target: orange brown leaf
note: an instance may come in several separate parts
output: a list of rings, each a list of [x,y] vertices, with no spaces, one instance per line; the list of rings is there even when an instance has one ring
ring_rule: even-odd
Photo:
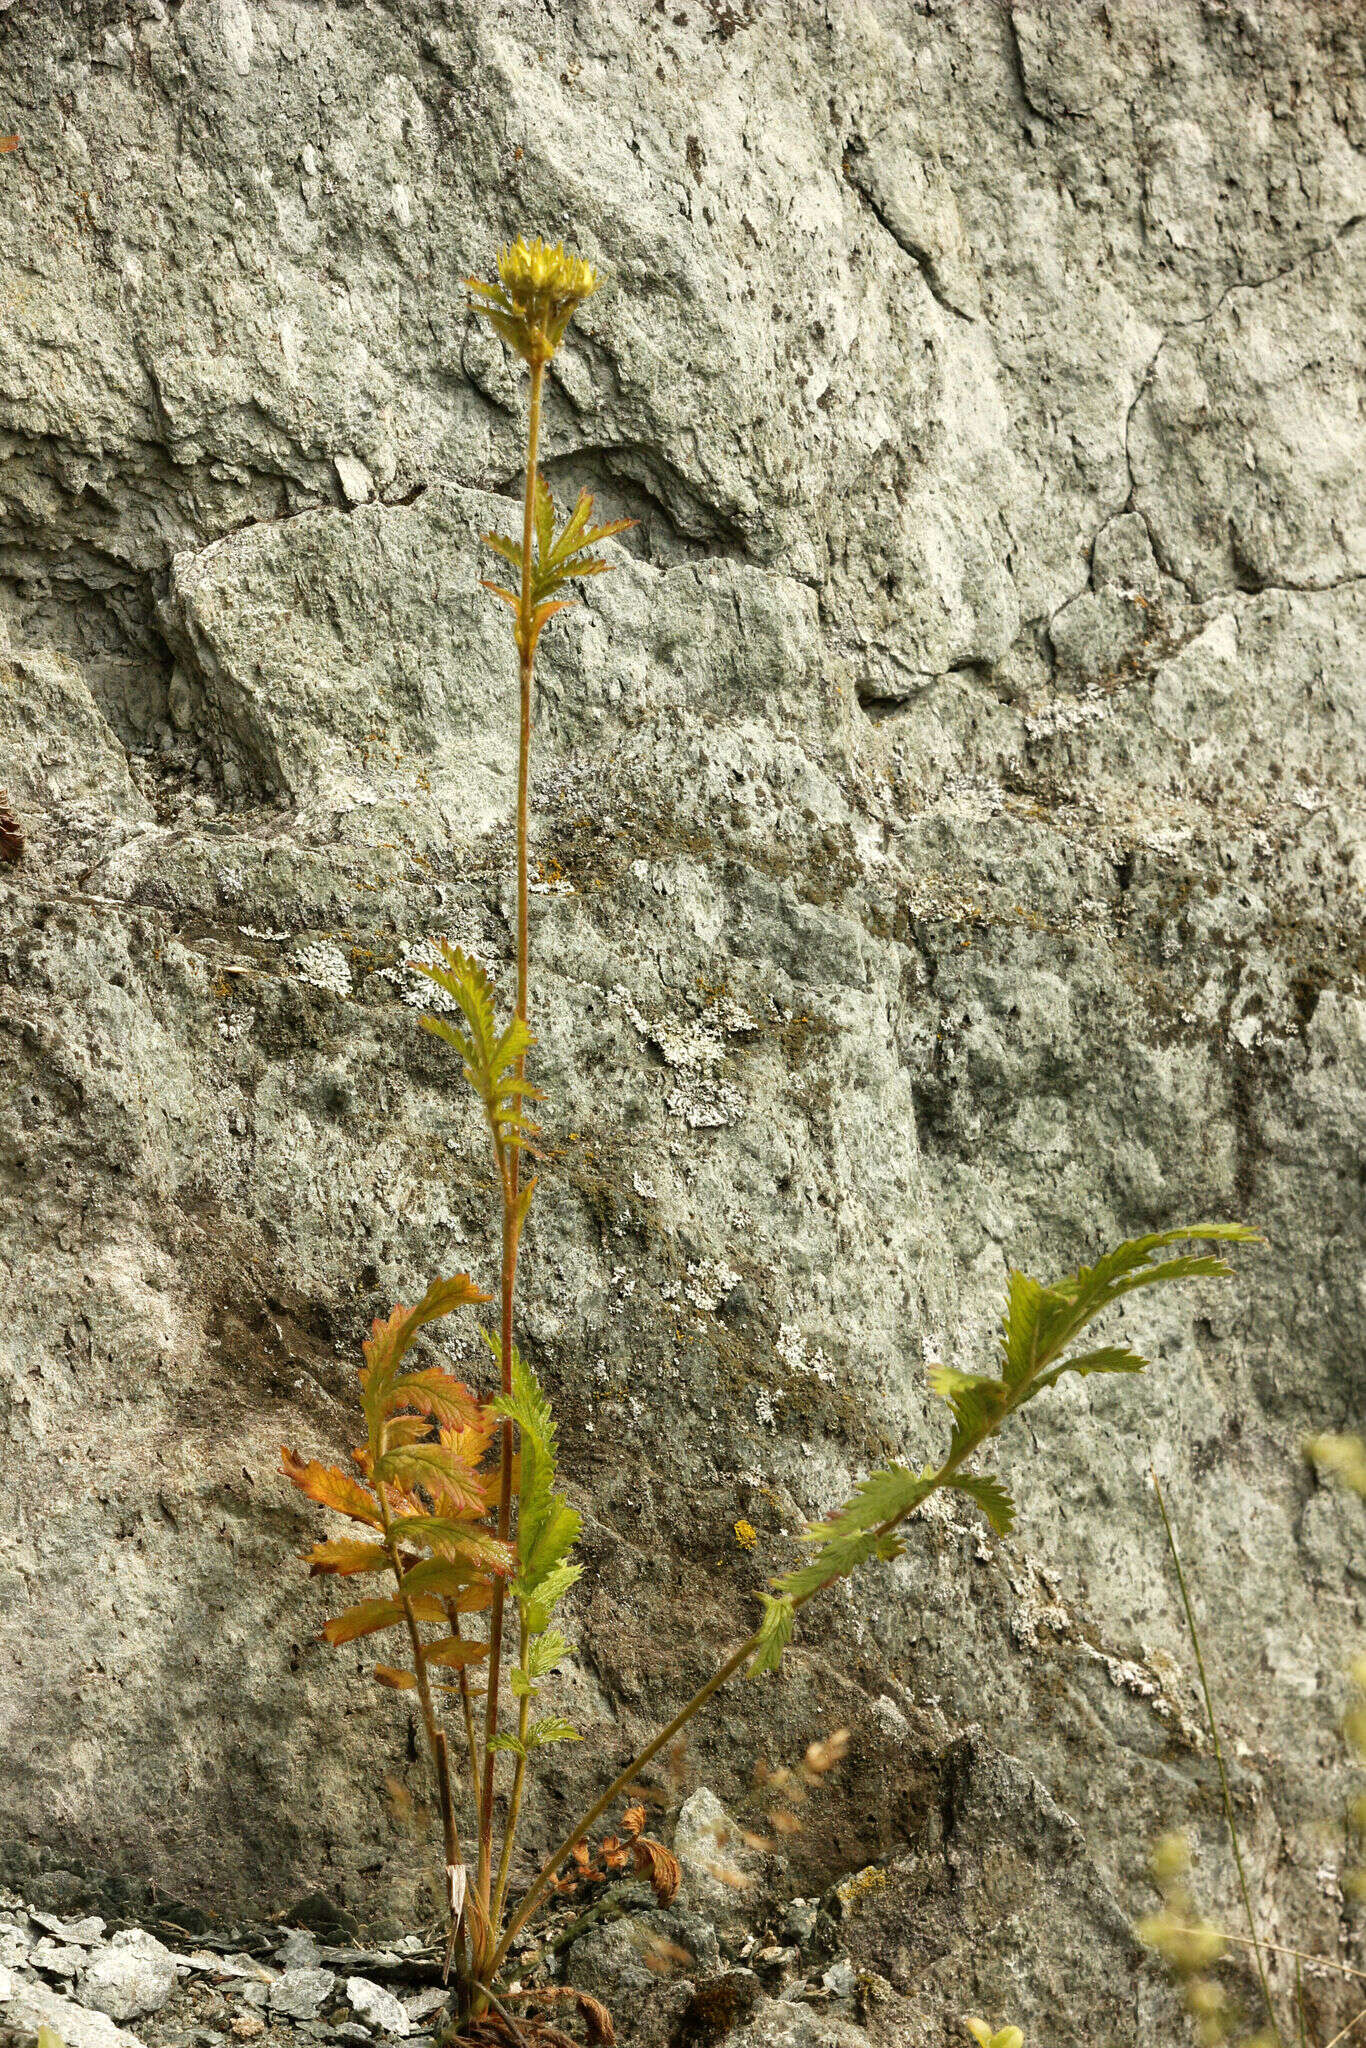
[[[387,1568],[390,1564],[389,1554],[383,1545],[352,1539],[337,1539],[319,1542],[306,1554],[311,1576],[332,1574],[345,1575],[370,1572]]]
[[[381,1516],[376,1502],[368,1491],[338,1468],[325,1466],[316,1460],[304,1461],[287,1447],[281,1447],[282,1471],[307,1497],[336,1511],[375,1527],[381,1526]]]
[[[665,1846],[647,1835],[639,1835],[632,1844],[638,1873],[648,1879],[660,1904],[669,1904],[679,1891],[682,1874],[678,1861]]]
[[[416,1688],[416,1678],[412,1672],[383,1665],[374,1666],[373,1676],[381,1685],[394,1690],[407,1690]]]
[[[403,1607],[397,1600],[378,1598],[359,1603],[326,1621],[321,1634],[329,1644],[336,1647],[403,1622],[405,1618]],[[436,1600],[423,1597],[410,1602],[416,1620],[440,1622],[445,1620],[444,1611]]]
[[[456,1426],[463,1430],[479,1431],[484,1425],[484,1409],[466,1385],[440,1367],[433,1367],[395,1380],[389,1391],[389,1401],[394,1408],[413,1408],[445,1425]]]
[[[423,1660],[425,1665],[435,1665],[447,1668],[462,1668],[487,1658],[489,1654],[489,1645],[485,1643],[446,1638],[424,1648]]]

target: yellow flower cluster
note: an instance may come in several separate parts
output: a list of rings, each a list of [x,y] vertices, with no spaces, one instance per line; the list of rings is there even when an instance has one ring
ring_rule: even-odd
[[[494,285],[472,277],[466,280],[475,312],[485,317],[506,342],[531,365],[546,362],[555,353],[572,315],[604,282],[592,264],[566,250],[562,242],[552,246],[538,238],[529,243],[521,237],[500,252],[497,262],[499,282]]]

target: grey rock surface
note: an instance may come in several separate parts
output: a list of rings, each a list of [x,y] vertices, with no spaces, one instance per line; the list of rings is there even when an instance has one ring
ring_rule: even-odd
[[[321,1968],[305,1966],[287,1967],[270,1987],[267,2000],[270,2011],[296,2021],[310,2021],[316,2019],[335,1989],[336,1977],[332,1972]]]
[[[410,2016],[406,2007],[394,1993],[375,1983],[360,1976],[351,1976],[346,1979],[346,1996],[357,2017],[385,2035],[404,2038],[411,2032]]]
[[[945,1441],[925,1363],[985,1361],[1008,1265],[1063,1272],[1117,1236],[1213,1213],[1266,1229],[1233,1285],[1133,1307],[1121,1327],[1156,1363],[1142,1382],[1069,1384],[999,1447],[1021,1520],[1002,1543],[961,1512],[924,1516],[890,1572],[806,1615],[784,1683],[721,1696],[688,1764],[734,1810],[754,1775],[846,1724],[851,1755],[762,1868],[752,1910],[882,1869],[893,1905],[839,1933],[857,1968],[891,1987],[866,2026],[941,2039],[982,1956],[1003,1959],[981,1996],[1055,2042],[1150,2039],[1165,1991],[1131,1944],[1149,1841],[1173,1825],[1197,1836],[1203,1897],[1227,1915],[1235,1898],[1181,1616],[1146,1478],[1161,1474],[1191,1568],[1261,1917],[1272,1936],[1362,1960],[1360,1917],[1340,1899],[1343,1664],[1366,1602],[1363,1515],[1312,1479],[1299,1442],[1366,1413],[1360,1326],[1366,1291],[1366,475],[1362,442],[1366,53],[1346,4],[1002,0],[532,5],[530,0],[46,2],[0,10],[1,128],[22,140],[0,163],[0,767],[27,844],[0,876],[0,1422],[15,1508],[0,1537],[0,1848],[35,1904],[123,1919],[130,1890],[263,1914],[323,1885],[365,1921],[415,1923],[430,1903],[400,1807],[431,1820],[403,1709],[316,1638],[328,1603],[296,1558],[314,1526],[273,1474],[282,1441],[331,1457],[355,1441],[354,1368],[369,1319],[456,1266],[488,1279],[496,1256],[480,1131],[442,1049],[418,1032],[416,958],[445,935],[509,972],[513,677],[476,536],[515,517],[522,390],[459,283],[520,229],[564,234],[610,273],[551,374],[543,455],[552,487],[641,521],[542,643],[533,796],[535,1015],[548,1151],[525,1267],[524,1339],[554,1397],[589,1564],[561,1699],[591,1739],[552,1754],[527,1808],[531,1847],[733,1644],[796,1530],[886,1454],[923,1460]],[[1350,2014],[1316,1981],[1312,2021],[1326,2039]],[[472,1325],[433,1340],[476,1371]],[[852,2027],[794,2005],[771,2028]]]
[[[175,1987],[177,1975],[174,1958],[162,1942],[144,1930],[132,1929],[117,1932],[108,1946],[99,1948],[84,1961],[77,1984],[81,2002],[121,2023],[158,2012],[167,2002]],[[41,1967],[35,1951],[34,1964]]]
[[[66,2048],[143,2048],[137,2035],[117,2025],[103,2012],[93,2010],[36,1982],[14,1982],[9,1988],[11,1995],[0,2001],[0,2018],[11,2027],[35,2031],[42,2026],[53,2028]]]

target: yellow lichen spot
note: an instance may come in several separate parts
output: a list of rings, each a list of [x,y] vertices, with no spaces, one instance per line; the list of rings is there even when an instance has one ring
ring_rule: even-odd
[[[875,1866],[868,1866],[847,1878],[836,1887],[836,1894],[846,1912],[853,1910],[859,1902],[888,1885],[889,1879],[886,1870]]]
[[[740,1548],[746,1551],[752,1550],[756,1546],[758,1532],[746,1519],[739,1519],[733,1525],[736,1542]]]

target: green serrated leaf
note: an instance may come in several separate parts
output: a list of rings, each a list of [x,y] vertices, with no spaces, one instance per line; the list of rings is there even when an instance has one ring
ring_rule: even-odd
[[[1056,1385],[1065,1374],[1075,1373],[1082,1377],[1095,1373],[1126,1374],[1140,1373],[1147,1369],[1149,1361],[1126,1347],[1104,1347],[1078,1355],[1039,1376],[1031,1393],[1036,1393]]]
[[[445,1018],[424,1014],[421,1026],[453,1047],[462,1058],[465,1077],[483,1105],[500,1159],[506,1150],[521,1146],[538,1128],[523,1115],[522,1103],[541,1098],[517,1071],[517,1063],[535,1043],[524,1022],[515,1018],[501,1033],[496,1029],[493,982],[478,962],[442,940],[439,963],[412,961],[411,966],[443,990],[456,1005],[467,1027],[463,1033]]]
[[[998,1480],[992,1476],[956,1474],[946,1482],[949,1487],[970,1497],[983,1511],[996,1534],[1004,1536],[1010,1532],[1015,1518],[1014,1502]]]
[[[529,1634],[538,1636],[547,1630],[555,1606],[583,1575],[583,1566],[565,1562],[541,1579],[533,1594],[521,1596],[521,1608]]]
[[[1002,1318],[1001,1348],[1004,1366],[1003,1377],[1006,1385],[1013,1388],[1026,1380],[1035,1368],[1040,1313],[1044,1292],[1040,1284],[1017,1270],[1011,1270],[1008,1281],[1006,1310]]]
[[[1187,1255],[1164,1261],[1155,1260],[1155,1253],[1176,1242],[1205,1240],[1234,1243],[1262,1242],[1259,1233],[1237,1224],[1197,1224],[1151,1234],[1122,1243],[1095,1263],[1045,1288],[1040,1308],[1036,1352],[1037,1365],[1046,1366],[1055,1362],[1085,1326],[1111,1304],[1133,1290],[1196,1278],[1229,1278],[1232,1270],[1223,1259],[1208,1254]]]
[[[831,1519],[808,1526],[800,1540],[819,1547],[810,1563],[774,1581],[779,1590],[796,1600],[807,1596],[835,1578],[846,1576],[879,1553],[890,1536],[879,1531],[879,1525],[903,1518],[932,1492],[936,1478],[928,1468],[918,1474],[896,1464],[875,1472],[860,1483],[851,1499]]]
[[[809,1564],[779,1577],[772,1582],[780,1591],[793,1599],[803,1599],[820,1590],[834,1579],[847,1576],[878,1554],[880,1540],[874,1532],[857,1532],[831,1538],[821,1546]]]
[[[519,1597],[528,1598],[536,1594],[545,1580],[566,1558],[578,1540],[581,1528],[581,1515],[559,1494],[554,1494],[532,1542],[524,1550],[519,1539],[519,1562],[518,1587]]]
[[[559,1629],[550,1629],[538,1635],[528,1648],[527,1667],[530,1678],[534,1681],[543,1679],[552,1673],[570,1652],[570,1644]]]
[[[778,1669],[783,1651],[791,1637],[795,1623],[794,1601],[786,1595],[776,1597],[761,1593],[765,1611],[758,1633],[758,1643],[746,1674],[751,1679]]]
[[[1009,1389],[1004,1381],[990,1376],[969,1374],[950,1366],[940,1364],[930,1367],[928,1375],[932,1389],[950,1404],[956,1420],[951,1452],[956,1453],[966,1444],[990,1430],[1006,1411],[1009,1404]]]
[[[489,1739],[486,1745],[487,1750],[492,1753],[508,1753],[520,1759],[525,1759],[527,1753],[523,1744],[516,1735],[509,1733],[500,1733]]]
[[[541,562],[545,561],[553,549],[555,512],[553,496],[543,476],[538,472],[534,480],[533,493],[533,510],[537,556]]]
[[[524,1745],[527,1752],[556,1743],[582,1740],[581,1736],[563,1716],[550,1715],[528,1726]]]
[[[521,570],[521,549],[519,544],[510,537],[497,533],[489,533],[481,536],[482,541],[505,559],[515,568]]]
[[[837,1513],[827,1520],[809,1525],[802,1535],[803,1542],[825,1544],[832,1538],[858,1534],[904,1514],[926,1497],[934,1476],[928,1469],[918,1473],[893,1463],[873,1473],[859,1483],[851,1497]]]

